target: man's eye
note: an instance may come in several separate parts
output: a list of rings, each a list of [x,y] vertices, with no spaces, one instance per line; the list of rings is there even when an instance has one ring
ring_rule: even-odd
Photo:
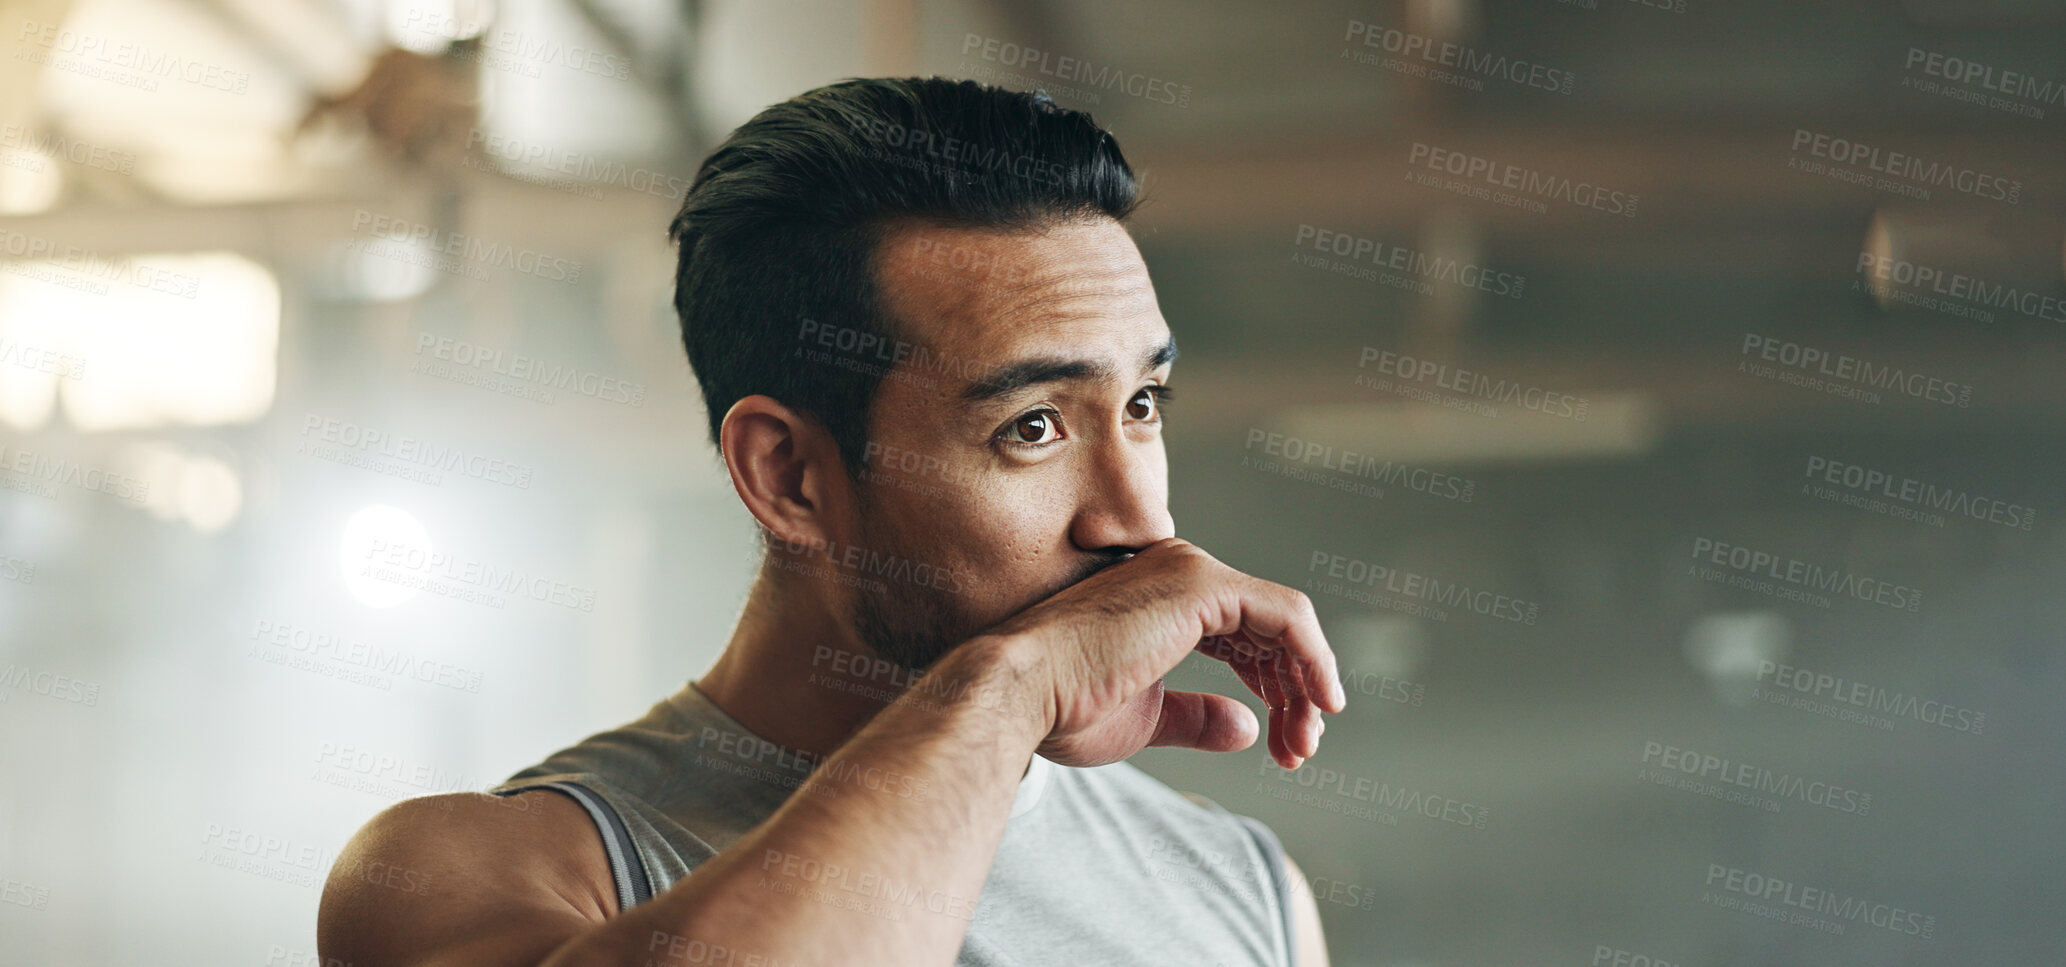
[[[1159,406],[1157,394],[1153,390],[1143,389],[1130,401],[1126,408],[1127,416],[1131,419],[1142,421],[1152,421],[1155,417]]]
[[[1053,412],[1045,410],[1039,410],[1024,415],[1015,420],[1010,428],[1009,435],[1014,442],[1031,445],[1049,442],[1055,438],[1058,427]]]

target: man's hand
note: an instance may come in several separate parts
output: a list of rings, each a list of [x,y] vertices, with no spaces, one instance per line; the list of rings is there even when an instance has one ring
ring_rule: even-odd
[[[885,918],[823,901],[809,881],[767,866],[769,856],[807,861],[814,869],[863,871],[891,883],[923,884],[928,896],[975,898],[981,895],[1028,761],[1036,751],[1061,764],[1094,765],[1121,760],[1150,744],[1230,752],[1253,744],[1259,726],[1245,704],[1224,696],[1164,691],[1161,678],[1194,648],[1225,661],[1272,707],[1270,748],[1278,763],[1292,769],[1317,749],[1320,713],[1344,708],[1335,662],[1304,594],[1234,571],[1184,541],[1162,541],[1028,608],[949,654],[929,673],[968,687],[976,701],[942,701],[918,688],[886,706],[812,772],[813,794],[793,794],[768,818],[644,905],[618,912],[608,861],[582,807],[556,792],[530,791],[508,801],[472,793],[433,798],[394,806],[355,836],[347,849],[354,865],[426,871],[447,887],[402,903],[336,872],[323,897],[319,934],[323,955],[370,966],[578,967],[651,962],[656,939],[725,953],[726,962],[893,965],[954,963],[970,921],[954,914]],[[868,784],[871,775],[901,775],[946,795],[907,796]]]
[[[1044,698],[1050,730],[1037,751],[1057,763],[1086,767],[1121,760],[1150,745],[1230,752],[1252,745],[1258,728],[1252,711],[1226,695],[1165,691],[1161,678],[1193,649],[1229,663],[1270,709],[1270,751],[1280,766],[1292,770],[1317,751],[1322,712],[1340,712],[1346,705],[1334,658],[1304,593],[1230,569],[1193,544],[1174,538],[1159,542],[1030,607],[987,632],[1032,677],[1032,695]]]

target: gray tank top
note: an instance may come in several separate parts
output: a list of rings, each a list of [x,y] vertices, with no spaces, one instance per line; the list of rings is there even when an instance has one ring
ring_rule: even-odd
[[[841,902],[911,910],[926,908],[971,920],[957,963],[961,967],[1169,963],[1247,967],[1292,967],[1294,956],[1289,893],[1279,841],[1265,825],[1200,797],[1178,793],[1124,761],[1092,768],[1062,767],[1036,755],[1018,790],[1003,838],[979,899],[946,897],[859,881],[822,885]],[[548,787],[581,802],[602,833],[622,911],[664,891],[770,816],[818,764],[814,757],[761,740],[689,683],[632,723],[588,737],[490,790],[499,796]]]

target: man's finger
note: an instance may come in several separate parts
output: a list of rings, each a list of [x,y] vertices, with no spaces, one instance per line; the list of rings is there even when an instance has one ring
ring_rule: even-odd
[[[1261,684],[1261,674],[1252,660],[1238,655],[1232,655],[1224,659],[1248,688],[1259,698],[1264,698],[1263,688]]]
[[[1268,655],[1260,664],[1266,689],[1271,691],[1266,697],[1272,708],[1283,711],[1282,723],[1285,749],[1296,757],[1309,757],[1317,752],[1318,727],[1316,723],[1318,711],[1307,696],[1301,667],[1289,652],[1279,651]],[[1279,721],[1273,716],[1273,726]]]
[[[1288,770],[1296,770],[1305,760],[1292,745],[1290,724],[1291,712],[1287,709],[1279,709],[1270,712],[1271,731],[1273,748],[1280,766]]]
[[[1243,600],[1240,630],[1265,651],[1288,652],[1305,676],[1303,692],[1312,696],[1313,701],[1326,711],[1339,712],[1345,708],[1346,694],[1339,686],[1335,657],[1308,598],[1296,590],[1252,577],[1258,596]]]
[[[1299,755],[1309,757],[1317,753],[1320,730],[1320,709],[1313,702],[1307,691],[1303,665],[1290,660],[1288,655],[1275,662],[1280,671],[1286,703],[1287,730],[1288,742]]]
[[[1296,769],[1303,759],[1294,749],[1288,724],[1289,713],[1284,707],[1280,678],[1276,670],[1252,657],[1236,655],[1224,659],[1253,693],[1262,698],[1267,708],[1268,740],[1267,748],[1273,758],[1282,768]]]
[[[1225,696],[1194,692],[1164,691],[1156,732],[1147,744],[1151,746],[1174,746],[1214,752],[1230,752],[1247,748],[1255,742],[1259,727],[1252,711],[1241,702]]]

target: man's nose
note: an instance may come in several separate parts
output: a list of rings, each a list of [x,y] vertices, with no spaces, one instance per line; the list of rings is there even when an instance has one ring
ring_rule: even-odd
[[[1121,440],[1101,448],[1079,495],[1079,506],[1072,525],[1072,540],[1079,549],[1135,551],[1174,535],[1173,519],[1167,508],[1166,464],[1160,442],[1144,444]]]

